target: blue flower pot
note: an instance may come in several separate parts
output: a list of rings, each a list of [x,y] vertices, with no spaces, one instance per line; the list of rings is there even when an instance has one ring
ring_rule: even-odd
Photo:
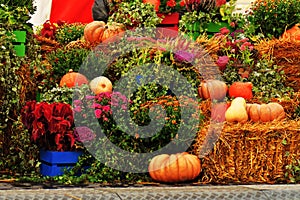
[[[70,151],[62,152],[52,151],[40,150],[40,159],[41,163],[40,168],[40,173],[44,176],[57,176],[62,175],[64,174],[64,170],[69,170],[77,164],[79,157],[84,153],[81,151]]]

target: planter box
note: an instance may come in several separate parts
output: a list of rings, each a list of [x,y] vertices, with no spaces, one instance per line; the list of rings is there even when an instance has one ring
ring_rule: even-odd
[[[157,13],[158,17],[162,18],[163,19],[161,23],[156,27],[158,27],[157,36],[158,37],[163,38],[167,36],[168,38],[168,36],[172,37],[176,37],[178,34],[179,17],[179,13],[175,12],[170,14]]]
[[[27,32],[25,31],[15,30],[17,31],[13,31],[13,36],[14,34],[15,38],[12,42],[12,43],[14,46],[14,50],[16,51],[16,55],[21,57],[25,56],[26,48],[25,44],[24,44],[26,41],[26,36]]]
[[[75,165],[78,161],[79,156],[80,156],[84,153],[80,151],[73,152],[67,151],[69,152],[63,152],[49,151],[41,150],[40,153],[40,162],[41,160],[40,173],[44,176],[56,176],[63,175],[65,169],[70,169],[75,166]]]
[[[16,55],[21,57],[25,56],[26,50],[26,46],[22,43],[18,44],[14,44],[14,50],[16,51]]]
[[[16,40],[13,42],[20,43],[25,43],[26,41],[26,31],[13,31],[14,36],[15,34]]]

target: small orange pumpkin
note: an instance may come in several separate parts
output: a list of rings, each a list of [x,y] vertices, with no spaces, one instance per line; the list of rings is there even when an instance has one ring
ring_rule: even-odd
[[[107,39],[112,37],[120,33],[124,32],[124,28],[122,24],[116,23],[106,24],[105,22],[101,21],[94,21],[87,24],[84,29],[84,37],[85,41],[91,45],[96,45],[106,40]]]
[[[280,104],[275,102],[270,102],[272,103],[264,104],[256,104],[258,103],[251,104],[247,104],[247,112],[251,121],[258,122],[267,122],[275,120],[281,120],[285,117],[285,113],[284,109]]]
[[[201,98],[206,99],[211,99],[220,100],[224,99],[227,93],[228,89],[228,88],[225,82],[218,80],[205,80],[207,81],[202,81],[199,87],[198,88],[198,93]]]
[[[200,174],[201,170],[201,165],[200,160],[197,156],[190,154],[186,152],[181,152],[183,153],[171,154],[172,155],[167,154],[163,154],[155,156],[150,162],[148,169],[150,175],[153,180],[161,182],[169,182],[167,183],[189,181],[194,179]]]
[[[250,100],[253,96],[252,92],[252,88],[253,86],[251,82],[234,82],[229,88],[228,94],[229,92],[229,97],[234,98],[238,97],[242,97],[247,100]]]
[[[71,68],[68,73],[63,76],[60,81],[59,86],[62,87],[66,86],[70,88],[77,86],[75,85],[81,86],[83,84],[88,84],[88,79],[83,75],[77,72],[74,72]]]

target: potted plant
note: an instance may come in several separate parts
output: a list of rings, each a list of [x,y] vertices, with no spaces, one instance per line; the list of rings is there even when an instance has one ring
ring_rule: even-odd
[[[209,37],[216,33],[220,31],[220,28],[225,27],[232,31],[236,21],[236,17],[233,13],[235,9],[236,0],[231,0],[228,2],[225,0],[208,0],[204,1],[196,0],[197,1],[191,0],[186,0],[185,3],[186,10],[187,12],[183,14],[179,23],[179,29],[183,32],[187,33],[191,38],[195,39],[201,34],[205,32],[207,33]]]
[[[40,171],[43,176],[51,176],[62,175],[64,172],[64,168],[69,167],[76,164],[79,156],[83,154],[82,148],[78,148],[78,140],[74,131],[74,124],[73,111],[70,104],[59,102],[50,103],[46,102],[27,101],[21,112],[21,116],[22,122],[30,134],[30,140],[40,148],[40,159],[41,163]]]
[[[180,16],[180,14],[184,11],[185,7],[185,3],[184,0],[160,0],[159,3],[159,8],[157,12],[157,14],[162,20],[158,27],[161,27],[173,30],[177,32],[178,31],[178,27]]]

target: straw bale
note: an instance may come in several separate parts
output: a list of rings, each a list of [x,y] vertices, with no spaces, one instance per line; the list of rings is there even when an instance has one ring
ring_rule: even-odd
[[[226,122],[212,125],[208,123],[200,130],[197,136],[196,141],[193,146],[193,153],[202,158],[202,166],[204,170],[204,174],[201,181],[205,182],[216,183],[273,183],[285,180],[285,167],[293,162],[293,158],[300,159],[300,120],[286,120],[282,121],[275,121],[267,123],[258,123],[248,122],[244,124],[238,123],[230,123]],[[203,149],[208,147],[207,142],[211,142],[205,137],[218,137],[217,142],[213,145],[211,149],[206,149],[206,154],[203,154]]]
[[[300,91],[300,41],[293,41],[285,39],[265,39],[258,42],[255,47],[259,52],[260,57],[266,56],[266,58],[271,59],[273,59],[276,65],[281,66],[280,70],[284,71],[287,77],[286,82],[286,86],[292,87],[295,91]]]

